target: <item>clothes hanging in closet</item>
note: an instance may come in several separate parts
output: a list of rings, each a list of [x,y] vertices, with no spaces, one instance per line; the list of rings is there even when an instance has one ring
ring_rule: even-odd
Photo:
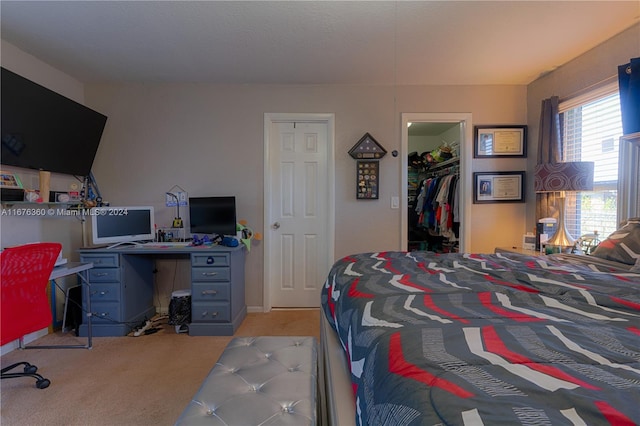
[[[415,211],[418,216],[417,224],[423,228],[427,228],[437,235],[441,235],[452,241],[458,240],[459,234],[459,176],[456,174],[432,177],[428,178],[421,182],[419,189],[419,194],[416,201]]]

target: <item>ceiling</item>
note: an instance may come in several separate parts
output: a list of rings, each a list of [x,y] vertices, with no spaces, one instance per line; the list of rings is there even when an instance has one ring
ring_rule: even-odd
[[[225,84],[438,85],[481,84],[527,84],[640,21],[640,1],[322,1],[2,1],[0,5],[1,38],[9,43],[83,82],[203,82]]]

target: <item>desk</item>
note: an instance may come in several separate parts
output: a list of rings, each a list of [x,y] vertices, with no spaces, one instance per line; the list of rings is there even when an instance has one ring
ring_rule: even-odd
[[[80,261],[93,263],[94,268],[89,271],[89,278],[92,284],[91,298],[94,336],[124,336],[155,315],[155,307],[153,303],[155,260],[163,258],[189,258],[191,264],[190,285],[192,297],[191,306],[192,321],[189,326],[189,335],[233,335],[246,316],[244,270],[244,246],[233,247],[215,246],[160,247],[120,246],[114,248],[80,249]],[[84,324],[80,326],[80,336],[85,335],[88,331]]]
[[[83,288],[88,290],[83,292],[87,295],[90,293],[90,280],[85,276],[86,272],[93,268],[94,265],[90,262],[69,262],[65,264],[54,268],[48,279],[54,281],[59,278],[72,275],[76,275],[80,278]],[[24,346],[24,349],[53,349],[76,348],[92,349],[92,320],[91,315],[87,315],[87,345],[42,345]],[[91,301],[89,297],[86,297],[86,304],[87,308],[86,312],[91,312]],[[54,287],[51,291],[55,291]]]

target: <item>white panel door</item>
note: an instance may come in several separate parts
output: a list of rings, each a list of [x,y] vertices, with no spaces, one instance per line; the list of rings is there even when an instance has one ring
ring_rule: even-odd
[[[320,307],[320,290],[330,266],[327,261],[329,208],[327,203],[329,195],[327,157],[327,123],[273,122],[270,129],[271,140],[269,144],[270,182],[270,202],[271,209],[267,247],[270,261],[271,307]]]

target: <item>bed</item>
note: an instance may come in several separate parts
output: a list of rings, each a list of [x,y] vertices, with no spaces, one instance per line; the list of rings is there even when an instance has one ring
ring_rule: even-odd
[[[558,255],[534,257],[515,254],[438,254],[427,252],[381,252],[357,254],[338,260],[330,270],[322,292],[321,352],[323,371],[320,378],[324,423],[342,425],[560,425],[640,424],[640,268],[614,260],[589,256]]]

